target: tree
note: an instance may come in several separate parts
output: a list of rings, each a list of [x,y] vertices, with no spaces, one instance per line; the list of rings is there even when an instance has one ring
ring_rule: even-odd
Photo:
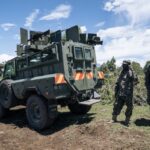
[[[112,59],[107,61],[108,62],[104,63],[100,66],[100,70],[106,73],[107,72],[112,72],[116,71],[116,60],[113,56]]]
[[[108,62],[106,63],[108,67],[109,71],[114,72],[116,70],[116,66],[115,62],[116,64],[116,58],[115,60],[114,55],[110,61],[106,61]]]
[[[142,75],[143,73],[143,69],[140,64],[140,63],[133,61],[131,64],[131,65],[133,69],[137,75]]]
[[[104,71],[102,72],[107,73],[109,71],[108,67],[106,63],[103,63],[100,67],[100,71]]]

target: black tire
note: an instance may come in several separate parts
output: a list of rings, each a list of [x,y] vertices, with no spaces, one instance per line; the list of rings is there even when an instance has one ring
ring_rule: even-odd
[[[36,95],[33,95],[29,97],[27,101],[27,105],[26,112],[28,122],[31,127],[36,130],[42,130],[49,127],[51,125],[52,125],[56,117],[51,116],[51,115],[48,110],[48,106],[46,101],[45,99],[41,97]]]
[[[85,114],[90,111],[91,107],[91,106],[84,105],[78,104],[77,102],[73,104],[69,104],[68,107],[71,112],[78,115],[82,115]]]
[[[8,113],[8,109],[4,108],[0,103],[0,119],[4,118],[7,114]]]
[[[11,84],[12,80],[3,80],[0,84],[0,102],[4,108],[8,108],[7,109],[11,107],[16,105],[17,101],[17,98],[16,98],[12,89]]]

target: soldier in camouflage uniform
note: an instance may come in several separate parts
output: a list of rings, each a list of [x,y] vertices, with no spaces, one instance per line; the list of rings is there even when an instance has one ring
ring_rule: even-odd
[[[122,66],[123,68],[121,73],[116,83],[115,90],[115,95],[116,99],[115,101],[112,116],[113,114],[112,120],[115,122],[117,122],[117,117],[120,113],[124,105],[125,103],[127,107],[125,114],[126,118],[125,120],[125,124],[128,125],[130,120],[131,114],[132,116],[133,104],[133,88],[136,80],[136,83],[138,80],[130,66],[131,65],[130,61],[123,61],[123,65]]]
[[[145,84],[147,91],[147,102],[150,106],[150,64],[147,64],[146,68],[145,69]]]

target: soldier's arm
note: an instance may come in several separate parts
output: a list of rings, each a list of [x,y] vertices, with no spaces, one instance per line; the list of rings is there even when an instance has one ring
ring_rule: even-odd
[[[130,80],[134,80],[134,74],[132,69],[130,69],[128,73],[128,77]]]
[[[118,78],[115,84],[115,98],[117,96],[119,88],[119,78]]]
[[[117,83],[116,82],[115,89],[115,97],[117,97],[119,89],[119,87]]]
[[[134,82],[134,85],[138,84],[139,82],[137,74],[134,72],[132,68],[129,70],[129,76],[130,80]]]

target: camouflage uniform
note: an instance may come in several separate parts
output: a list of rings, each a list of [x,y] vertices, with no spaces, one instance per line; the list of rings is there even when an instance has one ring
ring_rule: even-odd
[[[124,61],[123,64],[123,69],[116,83],[115,91],[115,95],[116,99],[114,105],[113,112],[112,116],[113,114],[113,120],[116,121],[117,121],[117,115],[119,115],[125,103],[127,107],[125,114],[126,118],[126,120],[125,120],[128,125],[130,118],[132,114],[133,106],[133,89],[135,81],[138,81],[137,76],[135,76],[133,71],[130,66],[130,62],[128,61]]]
[[[147,91],[147,102],[150,106],[150,64],[148,64],[145,71],[145,84]]]

